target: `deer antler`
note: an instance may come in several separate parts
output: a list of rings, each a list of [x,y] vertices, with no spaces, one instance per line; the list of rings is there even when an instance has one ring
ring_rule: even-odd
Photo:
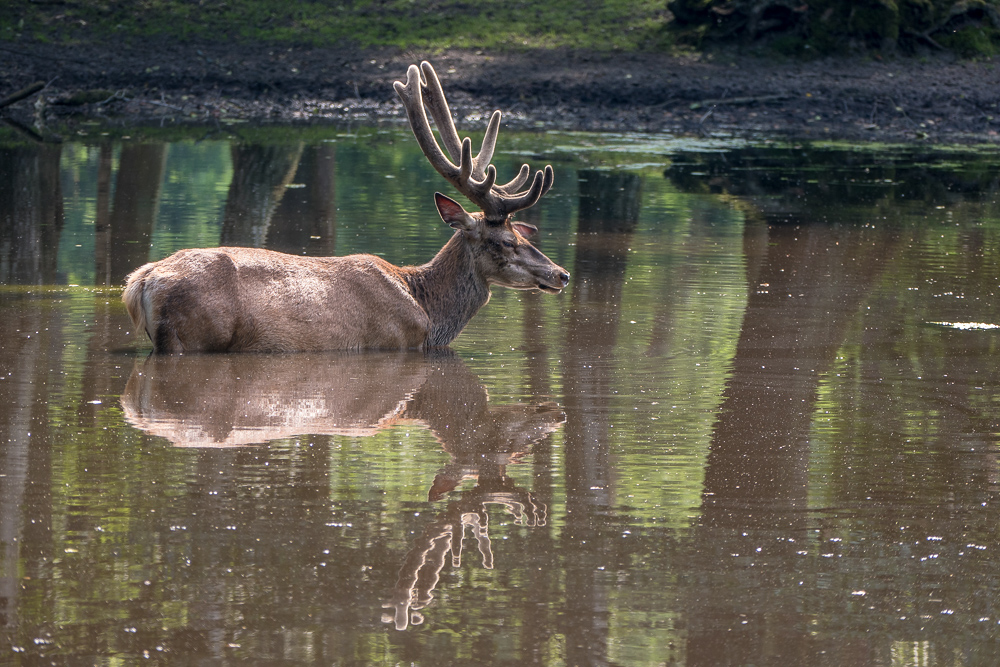
[[[434,168],[460,192],[482,209],[488,221],[501,222],[511,214],[534,205],[553,185],[554,173],[550,165],[536,172],[528,188],[521,190],[529,180],[530,166],[524,163],[515,178],[503,185],[496,185],[496,167],[491,164],[502,114],[498,109],[491,116],[479,153],[473,158],[470,137],[460,140],[439,80],[431,64],[425,61],[419,66],[409,65],[406,83],[394,82],[394,88],[405,108],[412,130],[420,148]],[[430,111],[449,156],[442,151],[435,138],[425,111],[425,99]]]

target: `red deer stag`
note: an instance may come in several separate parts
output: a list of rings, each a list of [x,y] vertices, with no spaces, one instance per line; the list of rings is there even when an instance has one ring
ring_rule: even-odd
[[[531,225],[511,220],[512,213],[533,206],[554,182],[551,165],[536,172],[529,185],[530,168],[526,164],[508,184],[496,185],[496,168],[491,162],[499,127],[500,111],[493,112],[480,152],[473,158],[470,138],[460,141],[437,75],[428,62],[409,66],[406,83],[394,82],[419,146],[433,167],[482,211],[470,213],[445,195],[434,193],[438,213],[456,232],[431,261],[421,266],[398,267],[376,256],[363,254],[340,257],[302,257],[261,249],[232,247],[182,250],[162,260],[142,266],[129,276],[122,298],[136,327],[147,332],[157,353],[261,351],[293,351],[430,348],[447,346],[490,298],[490,285],[558,294],[567,284],[570,276],[524,238],[537,230]],[[446,156],[436,141],[425,110],[426,103],[450,157]]]

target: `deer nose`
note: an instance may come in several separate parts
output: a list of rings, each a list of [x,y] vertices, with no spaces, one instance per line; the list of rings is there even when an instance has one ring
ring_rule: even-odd
[[[566,287],[569,281],[570,275],[568,272],[563,271],[558,274],[558,276],[562,283],[562,287]]]

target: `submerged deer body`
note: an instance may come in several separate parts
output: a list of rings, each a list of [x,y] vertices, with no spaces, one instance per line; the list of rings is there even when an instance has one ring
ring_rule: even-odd
[[[496,185],[496,169],[490,163],[499,127],[500,111],[492,116],[479,155],[472,157],[470,139],[460,141],[434,69],[426,62],[408,69],[406,84],[395,83],[419,145],[435,169],[482,210],[471,214],[440,192],[434,195],[440,217],[457,231],[431,261],[421,266],[399,267],[371,254],[340,257],[303,257],[255,248],[184,249],[162,260],[142,266],[129,276],[123,298],[132,321],[149,336],[157,353],[430,348],[448,345],[489,299],[491,285],[558,293],[568,284],[569,274],[539,251],[526,238],[535,228],[512,220],[512,213],[532,206],[553,184],[553,172],[549,165],[529,181],[530,169],[526,164],[511,183]],[[438,146],[425,111],[425,97],[450,158]]]

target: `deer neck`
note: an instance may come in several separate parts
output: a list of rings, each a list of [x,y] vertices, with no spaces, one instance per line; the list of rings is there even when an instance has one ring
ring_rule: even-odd
[[[462,232],[457,232],[429,263],[410,269],[408,280],[412,294],[428,315],[431,323],[427,341],[429,347],[447,346],[458,335],[479,309],[489,301],[490,291],[488,282],[476,269],[475,258],[470,245]]]

